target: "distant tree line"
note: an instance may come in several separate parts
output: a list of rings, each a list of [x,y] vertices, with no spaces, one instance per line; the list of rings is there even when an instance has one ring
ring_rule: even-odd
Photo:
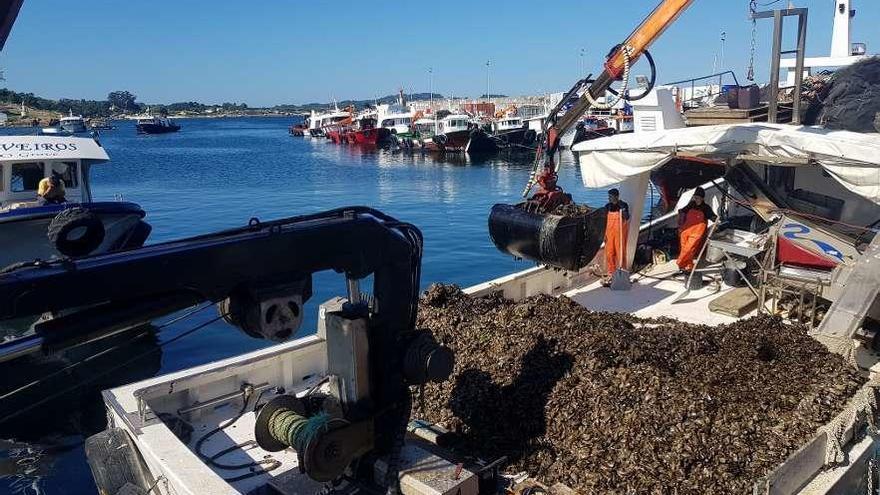
[[[106,100],[62,99],[54,100],[40,97],[30,93],[20,93],[3,87],[0,91],[0,103],[19,105],[23,102],[29,108],[66,114],[70,112],[87,117],[107,117],[115,114],[144,112],[149,107],[152,112],[167,114],[184,112],[197,113],[204,113],[208,110],[217,108],[225,112],[241,112],[249,110],[266,110],[262,108],[250,108],[244,103],[225,103],[218,105],[210,105],[192,101],[167,104],[146,104],[137,102],[137,96],[128,91],[114,91],[109,93]],[[392,103],[397,101],[398,95],[394,94],[375,99],[355,100],[344,100],[336,103],[342,108],[352,105],[359,109],[377,104]],[[330,103],[309,103],[301,105],[277,105],[268,109],[283,112],[305,112],[329,108]],[[407,101],[427,100],[431,98],[431,93],[406,94]],[[433,99],[445,98],[442,94],[433,93]]]

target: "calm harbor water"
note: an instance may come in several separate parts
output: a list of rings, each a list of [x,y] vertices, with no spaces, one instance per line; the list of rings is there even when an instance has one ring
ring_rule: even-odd
[[[159,242],[243,225],[253,216],[264,220],[315,212],[348,205],[369,205],[421,228],[425,238],[422,286],[441,281],[466,286],[532,266],[497,252],[488,237],[486,226],[488,211],[493,203],[517,201],[530,171],[532,155],[520,153],[501,153],[484,157],[440,156],[367,150],[313,139],[288,136],[289,118],[250,118],[246,119],[181,120],[182,132],[167,135],[137,136],[131,122],[117,122],[118,128],[101,134],[100,140],[113,160],[92,170],[93,192],[96,200],[111,200],[119,195],[143,206],[154,229],[149,242]],[[25,369],[37,378],[57,372],[50,387],[33,398],[34,402],[50,398],[34,412],[0,427],[0,493],[43,494],[94,494],[95,488],[82,449],[83,438],[104,428],[104,415],[99,390],[258,349],[270,343],[249,338],[221,322],[213,323],[189,336],[163,345],[182,333],[217,316],[211,308],[182,321],[145,332],[112,343],[118,347],[100,359],[89,359],[88,349],[43,363],[17,363],[14,373],[19,376]],[[341,276],[328,273],[313,278],[314,294],[306,309],[307,319],[301,332],[308,333],[314,326],[317,304],[333,296],[345,294]],[[604,203],[604,192],[584,190],[572,156],[566,154],[559,183],[580,202]],[[73,363],[83,362],[72,371],[58,372]],[[0,371],[6,378],[14,371],[7,367]]]

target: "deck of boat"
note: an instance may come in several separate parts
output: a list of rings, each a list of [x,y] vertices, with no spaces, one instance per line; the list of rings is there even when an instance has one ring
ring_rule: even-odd
[[[705,277],[706,282],[703,288],[691,291],[687,296],[674,303],[673,302],[685,289],[683,276],[674,276],[678,271],[677,265],[672,261],[631,276],[632,286],[629,291],[615,291],[601,285],[600,281],[596,280],[586,285],[568,291],[563,294],[591,311],[628,313],[643,318],[669,317],[693,324],[717,325],[735,322],[738,318],[709,311],[709,302],[734,289],[720,282],[709,282],[709,276]],[[745,316],[755,315],[754,310]]]

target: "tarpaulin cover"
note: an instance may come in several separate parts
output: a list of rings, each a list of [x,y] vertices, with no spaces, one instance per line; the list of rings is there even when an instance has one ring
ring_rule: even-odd
[[[744,155],[765,158],[774,165],[791,166],[821,166],[849,190],[880,205],[880,134],[866,134],[815,127],[760,123],[697,127],[640,133],[624,134],[582,142],[572,148],[577,153],[584,183],[588,187],[607,187],[661,166],[678,154],[714,159],[726,159]]]

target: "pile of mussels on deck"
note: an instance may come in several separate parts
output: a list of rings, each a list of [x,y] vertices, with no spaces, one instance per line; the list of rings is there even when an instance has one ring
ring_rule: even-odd
[[[490,460],[504,454],[510,458],[509,471],[525,471],[546,483],[562,482],[584,493],[743,493],[803,444],[823,425],[834,417],[863,382],[857,374],[798,327],[787,326],[770,317],[757,317],[728,326],[711,327],[691,325],[672,320],[641,320],[627,315],[591,312],[565,298],[538,296],[516,303],[498,297],[471,298],[452,286],[431,286],[420,305],[419,323],[456,352],[455,375],[445,384],[427,386],[422,404],[417,399],[414,414],[462,433],[464,449]]]

